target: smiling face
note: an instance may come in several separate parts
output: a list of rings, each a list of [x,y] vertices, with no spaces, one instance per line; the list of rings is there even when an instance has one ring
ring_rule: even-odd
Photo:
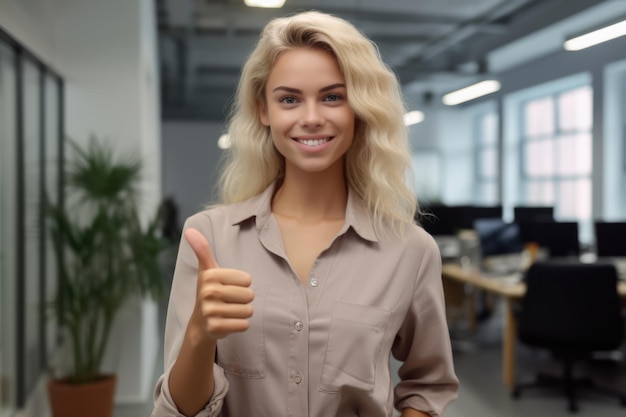
[[[270,128],[273,141],[276,148],[286,159],[286,175],[295,170],[313,173],[332,169],[343,174],[344,156],[354,140],[355,116],[348,102],[345,80],[334,57],[329,53],[320,49],[298,48],[282,53],[274,65],[267,80],[265,91],[266,100],[259,114],[262,123]]]

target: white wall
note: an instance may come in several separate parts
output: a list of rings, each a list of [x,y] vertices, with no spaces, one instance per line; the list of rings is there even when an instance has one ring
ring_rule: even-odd
[[[143,184],[145,217],[153,215],[160,200],[160,172],[161,154],[158,89],[159,80],[156,53],[156,27],[154,19],[154,2],[150,0],[0,0],[0,25],[15,38],[58,72],[66,80],[65,124],[67,136],[82,143],[92,134],[111,141],[122,151],[138,152],[145,160],[146,174]],[[161,342],[157,329],[157,313],[153,302],[138,302],[135,306],[127,306],[134,313],[126,315],[128,320],[119,320],[115,333],[127,335],[122,345],[111,348],[106,359],[106,367],[118,373],[117,402],[148,401],[151,393],[151,374]]]
[[[410,127],[409,133],[414,160],[419,160],[419,154],[439,152],[439,170],[436,180],[440,187],[436,197],[445,204],[465,204],[473,202],[474,182],[473,184],[474,170],[472,124],[472,113],[459,108],[446,107],[436,102],[420,108],[425,114],[424,122]],[[418,171],[423,167],[415,166],[416,176],[424,175]],[[426,198],[433,198],[431,194]]]

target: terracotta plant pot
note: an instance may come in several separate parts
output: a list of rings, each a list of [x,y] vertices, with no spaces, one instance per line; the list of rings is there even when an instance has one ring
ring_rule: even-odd
[[[50,402],[52,417],[112,417],[113,413],[116,379],[116,375],[107,375],[95,382],[83,384],[72,384],[65,380],[50,380],[48,383],[48,393]]]

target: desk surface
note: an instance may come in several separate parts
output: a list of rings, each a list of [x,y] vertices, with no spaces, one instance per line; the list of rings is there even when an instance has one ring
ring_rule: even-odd
[[[447,278],[471,284],[475,286],[508,298],[522,298],[526,291],[526,285],[522,282],[518,282],[513,275],[506,275],[501,277],[497,276],[489,276],[474,268],[464,268],[457,264],[444,264],[442,268],[442,274]],[[618,292],[621,298],[626,298],[626,282],[620,281],[618,284]]]

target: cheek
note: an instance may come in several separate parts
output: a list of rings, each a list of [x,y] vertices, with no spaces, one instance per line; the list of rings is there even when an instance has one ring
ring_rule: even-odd
[[[350,115],[346,117],[346,130],[350,131],[353,136],[355,132],[357,127],[356,119],[352,113],[350,113]]]
[[[294,116],[293,112],[288,112],[282,111],[278,109],[272,109],[270,108],[265,118],[267,122],[266,126],[267,126],[278,134],[282,130],[288,129],[294,122]]]
[[[270,128],[269,131],[270,139],[276,149],[281,150],[284,146],[284,140],[282,140],[283,135],[282,135],[280,130],[276,128]]]
[[[350,126],[351,129],[354,130],[356,125],[356,117],[354,113],[351,108],[347,108],[343,116],[344,119],[347,126]]]

